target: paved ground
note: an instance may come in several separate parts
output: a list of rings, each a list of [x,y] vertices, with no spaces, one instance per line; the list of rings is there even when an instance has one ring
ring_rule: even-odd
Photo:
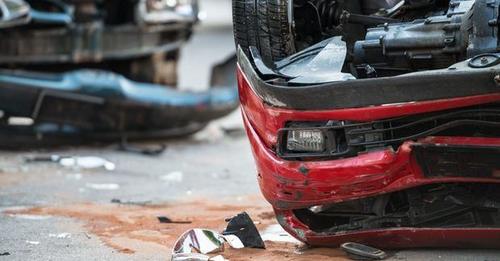
[[[259,224],[259,229],[263,232],[275,223],[270,208],[260,196],[256,182],[253,161],[246,138],[242,133],[231,136],[225,135],[220,126],[241,126],[238,111],[228,118],[213,124],[202,132],[188,139],[168,142],[166,152],[156,158],[116,151],[115,146],[59,149],[54,151],[0,152],[0,254],[7,252],[11,255],[0,256],[0,260],[164,260],[169,258],[169,251],[176,238],[185,230],[192,227],[205,227],[219,230],[225,227],[224,218],[242,211],[248,211]],[[197,32],[192,42],[185,48],[181,68],[181,85],[194,89],[201,89],[207,86],[209,71],[208,66],[230,54],[233,46],[228,12],[223,12]],[[342,260],[346,257],[340,251],[333,249],[303,249],[294,243],[281,244],[268,242],[269,250],[226,251],[223,255],[232,260],[310,260],[321,259]],[[115,171],[70,169],[53,164],[27,164],[22,160],[27,156],[53,154],[103,157],[117,164]],[[394,253],[393,260],[500,260],[500,251],[486,250],[419,250]],[[192,224],[174,225],[157,223],[156,215],[164,215],[180,220],[189,220]],[[228,1],[212,0],[217,3],[210,8],[214,10],[227,10]],[[112,204],[111,199],[118,199],[128,204]]]

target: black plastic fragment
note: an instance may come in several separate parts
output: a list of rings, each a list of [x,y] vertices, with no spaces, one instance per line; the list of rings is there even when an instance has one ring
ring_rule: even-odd
[[[351,259],[356,260],[381,260],[386,259],[387,255],[384,251],[372,247],[357,243],[349,242],[341,245],[341,249],[343,250],[348,254]]]
[[[12,255],[8,252],[2,252],[4,253],[0,253],[0,256],[8,256]]]
[[[230,219],[227,228],[223,231],[222,235],[234,235],[238,237],[242,242],[245,247],[265,249],[265,244],[260,235],[257,229],[254,224],[253,220],[250,217],[246,212],[243,212]]]
[[[177,224],[190,224],[193,222],[189,221],[174,221],[169,218],[165,216],[158,216],[157,218],[160,223]]]

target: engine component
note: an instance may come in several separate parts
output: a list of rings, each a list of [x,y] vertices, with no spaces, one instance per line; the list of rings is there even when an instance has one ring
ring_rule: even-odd
[[[412,71],[445,68],[453,64],[481,53],[496,51],[498,44],[498,25],[500,1],[476,0],[451,0],[446,14],[441,16],[434,16],[405,23],[385,24],[368,30],[365,40],[356,42],[354,48],[354,63],[360,78],[366,77],[365,68],[367,64],[373,67],[379,76],[390,76]]]
[[[368,14],[372,14],[377,12],[381,10],[382,9],[386,9],[384,10],[390,9],[397,5],[401,0],[387,0],[379,1],[367,0],[363,0],[362,5],[363,13]]]

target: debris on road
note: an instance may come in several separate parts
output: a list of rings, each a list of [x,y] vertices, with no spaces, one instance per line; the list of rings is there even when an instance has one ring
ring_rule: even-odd
[[[242,242],[245,247],[265,249],[265,245],[253,221],[250,217],[246,212],[243,212],[230,219],[228,225],[226,229],[223,233],[223,235],[234,235],[238,237]]]
[[[183,181],[183,176],[184,176],[183,172],[178,171],[174,171],[160,177],[161,180],[166,182],[169,183],[179,183]]]
[[[77,157],[61,158],[59,162],[62,166],[74,168],[79,169],[90,169],[103,168],[109,171],[112,171],[116,169],[116,165],[113,163],[105,159],[99,157],[89,156],[87,157]]]
[[[49,234],[49,237],[53,238],[64,239],[71,238],[71,233],[70,233],[64,232],[66,233],[52,234],[54,233]]]
[[[192,229],[185,232],[177,241],[174,246],[172,258],[174,260],[177,254],[186,254],[193,253],[193,249],[202,254],[209,254],[216,253],[224,251],[224,238],[218,233],[214,231],[206,229]]]
[[[117,184],[112,183],[108,184],[102,184],[86,183],[86,187],[89,188],[96,190],[116,190],[120,188],[121,187]]]
[[[190,224],[193,222],[189,221],[174,221],[169,218],[165,216],[158,216],[157,218],[160,223],[178,224]]]
[[[245,247],[241,240],[236,236],[234,235],[222,235],[225,240],[232,248],[236,249],[240,249]]]
[[[38,245],[41,243],[38,241],[32,241],[26,240],[26,243],[33,245]]]
[[[149,205],[153,202],[151,201],[123,201],[119,199],[111,199],[111,201],[109,202],[116,204],[127,205],[144,206]]]
[[[10,216],[21,219],[28,220],[37,220],[35,221],[41,220],[45,220],[51,218],[50,216],[35,215],[21,214],[9,214],[9,216]]]
[[[274,224],[267,227],[262,234],[262,239],[265,241],[288,243],[300,244],[301,242],[292,236],[282,228],[282,226],[278,224]]]
[[[372,247],[357,243],[349,242],[341,245],[341,249],[345,251],[348,255],[348,256],[354,260],[381,260],[386,259],[387,255],[384,251]]]
[[[49,162],[58,163],[62,166],[70,168],[79,169],[92,169],[103,168],[109,171],[112,171],[116,169],[116,165],[112,162],[100,157],[92,156],[69,156],[51,155],[49,156],[40,156],[26,157],[25,160],[26,163],[44,162]]]
[[[11,255],[10,252],[0,252],[0,256],[7,256]]]
[[[207,255],[195,253],[179,253],[171,256],[171,261],[209,261],[210,259],[211,258]]]

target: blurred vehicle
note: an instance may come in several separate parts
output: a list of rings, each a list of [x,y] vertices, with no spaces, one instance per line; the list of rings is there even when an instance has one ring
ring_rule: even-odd
[[[208,121],[225,115],[237,107],[237,93],[229,84],[201,93],[181,92],[173,89],[177,83],[177,63],[181,46],[190,38],[194,26],[198,21],[198,0],[0,0],[0,102],[3,115],[0,127],[0,137],[16,137],[2,142],[4,147],[16,147],[21,144],[36,145],[81,142],[85,140],[114,140],[123,137],[167,137],[188,135],[204,127]]]
[[[264,196],[273,205],[279,223],[296,238],[311,245],[338,246],[345,242],[356,242],[383,248],[447,247],[470,248],[500,248],[500,71],[499,34],[500,1],[490,0],[364,0],[354,1],[312,0],[233,0],[234,29],[238,53],[238,81],[244,121],[257,164],[259,182]]]

